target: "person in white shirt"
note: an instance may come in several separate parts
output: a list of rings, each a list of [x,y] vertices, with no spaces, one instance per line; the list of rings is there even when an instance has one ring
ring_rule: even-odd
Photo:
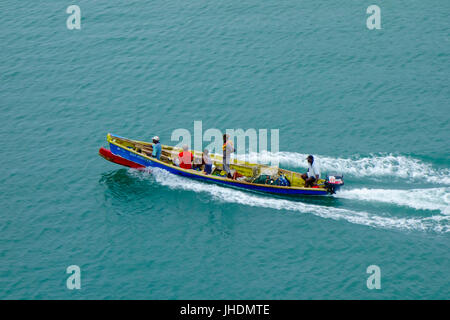
[[[314,161],[314,157],[310,154],[307,158],[308,164],[308,172],[302,175],[303,180],[305,180],[305,187],[311,187],[317,183],[317,182],[320,178],[320,170],[318,164]]]
[[[209,174],[211,174],[212,170],[212,163],[211,158],[210,158],[208,149],[204,149],[203,155],[202,157],[202,161],[204,165],[204,171],[206,175]]]

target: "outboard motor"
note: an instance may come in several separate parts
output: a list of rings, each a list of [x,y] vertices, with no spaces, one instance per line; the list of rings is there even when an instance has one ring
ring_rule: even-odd
[[[342,185],[344,185],[343,176],[342,174],[331,174],[326,176],[325,187],[330,194],[334,194],[339,190]]]

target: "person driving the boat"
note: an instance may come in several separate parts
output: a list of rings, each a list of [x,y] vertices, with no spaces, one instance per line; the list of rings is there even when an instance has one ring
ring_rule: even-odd
[[[183,145],[183,151],[179,153],[178,157],[179,159],[180,165],[179,163],[180,168],[187,169],[192,169],[193,154],[189,151],[188,145]]]
[[[318,165],[316,161],[314,161],[314,157],[310,154],[306,159],[308,163],[308,172],[302,175],[303,180],[305,180],[305,187],[311,187],[317,183],[317,182],[320,178],[320,170]]]
[[[224,141],[223,148],[223,170],[227,173],[227,177],[231,179],[232,177],[229,164],[230,163],[230,159],[231,153],[236,151],[234,147],[233,143],[228,134],[224,134],[223,137],[223,143]]]
[[[157,137],[156,135],[155,137],[153,137],[152,157],[156,158],[156,159],[160,160],[161,152],[161,146],[158,135]]]

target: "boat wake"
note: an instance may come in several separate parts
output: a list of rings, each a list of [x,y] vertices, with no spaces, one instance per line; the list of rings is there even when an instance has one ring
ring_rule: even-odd
[[[266,197],[216,185],[193,181],[189,179],[173,175],[164,170],[158,169],[152,169],[152,174],[139,172],[135,170],[129,169],[129,173],[135,176],[143,179],[147,179],[152,175],[156,182],[171,189],[179,189],[208,194],[214,199],[222,202],[242,204],[248,206],[270,208],[277,210],[284,210],[293,212],[308,213],[324,218],[338,220],[344,220],[351,223],[373,227],[393,229],[431,231],[442,233],[450,232],[450,216],[444,215],[435,215],[427,217],[417,218],[401,218],[377,215],[372,213],[305,203],[283,199]]]
[[[433,188],[423,189],[401,190],[377,189],[370,189],[366,188],[345,190],[340,191],[335,195],[339,198],[376,202],[379,202],[410,207],[419,210],[435,210],[440,212],[445,215],[450,215],[450,188]]]
[[[358,177],[378,177],[389,176],[413,180],[420,180],[435,184],[450,185],[450,169],[435,169],[429,164],[413,158],[404,156],[395,156],[390,154],[388,155],[375,155],[368,157],[336,158],[318,155],[317,158],[323,171],[343,173]],[[291,152],[279,152],[277,153],[265,152],[253,153],[249,154],[247,160],[251,162],[255,162],[268,163],[276,161],[281,165],[296,167],[306,168],[306,160],[307,154]]]

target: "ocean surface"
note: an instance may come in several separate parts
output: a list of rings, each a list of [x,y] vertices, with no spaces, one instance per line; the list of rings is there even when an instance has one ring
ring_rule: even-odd
[[[1,136],[0,199],[0,299],[450,299],[450,2],[446,0],[348,1],[241,0],[221,1],[139,1],[133,0],[19,1],[3,0],[0,4],[0,132]],[[280,152],[260,154],[265,159],[279,158],[281,167],[304,173],[307,153],[316,155],[323,173],[334,171],[343,172],[346,185],[335,197],[283,199],[206,184],[169,175],[163,171],[137,172],[108,162],[98,156],[98,148],[106,145],[107,132],[145,141],[158,134],[163,144],[172,144],[171,133],[178,128],[193,130],[194,121],[202,121],[204,129],[280,129]],[[66,29],[67,7],[72,4],[81,6],[81,30]],[[381,30],[368,30],[366,8],[374,3],[381,7]],[[81,290],[67,290],[67,266],[78,265],[81,270]],[[381,289],[369,290],[366,284],[370,264],[381,268]]]

